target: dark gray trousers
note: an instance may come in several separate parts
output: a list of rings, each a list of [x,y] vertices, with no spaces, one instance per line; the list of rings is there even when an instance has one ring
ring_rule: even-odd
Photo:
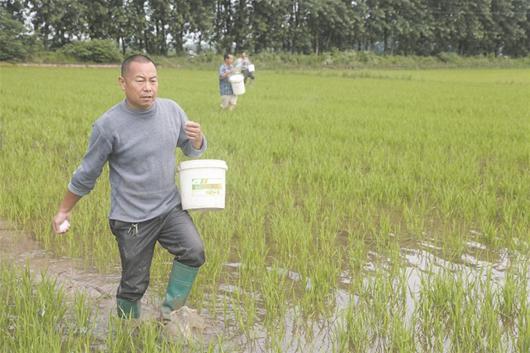
[[[191,267],[199,267],[205,262],[204,246],[197,230],[188,212],[183,210],[180,205],[168,212],[153,219],[138,223],[132,223],[115,220],[108,220],[112,232],[115,236],[118,243],[122,267],[121,281],[117,291],[117,297],[131,301],[139,300],[144,294],[149,284],[151,264],[154,252],[155,245],[157,241],[174,256],[176,261]]]

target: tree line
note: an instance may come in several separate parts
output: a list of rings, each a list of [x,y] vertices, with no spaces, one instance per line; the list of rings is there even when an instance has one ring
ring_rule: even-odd
[[[442,52],[452,52],[462,55],[494,54],[499,55],[522,56],[530,54],[530,0],[1,0],[0,32],[3,37],[10,35],[41,46],[45,50],[55,50],[73,42],[91,39],[113,40],[123,53],[137,51],[160,55],[183,52],[187,41],[196,42],[196,52],[211,49],[221,53],[230,50],[245,50],[256,53],[265,52],[316,53],[347,50],[373,51],[397,55],[435,55]]]

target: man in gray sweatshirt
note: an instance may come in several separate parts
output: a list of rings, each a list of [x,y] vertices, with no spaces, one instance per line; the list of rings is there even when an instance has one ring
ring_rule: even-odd
[[[198,157],[205,151],[207,144],[199,124],[188,120],[183,110],[174,101],[157,98],[158,80],[156,67],[149,57],[141,55],[134,55],[124,60],[121,68],[120,85],[125,94],[125,99],[107,111],[94,123],[87,152],[72,178],[52,224],[56,233],[64,232],[63,224],[69,220],[71,212],[77,202],[92,190],[104,166],[108,160],[111,189],[111,207],[108,222],[118,244],[122,267],[122,277],[116,294],[118,315],[123,318],[138,318],[140,314],[140,300],[148,287],[151,262],[156,241],[175,256],[165,298],[162,305],[162,317],[168,320],[171,312],[184,305],[199,268],[205,261],[203,243],[188,213],[181,208],[180,196],[175,183],[176,164],[175,151],[178,146],[186,156]]]

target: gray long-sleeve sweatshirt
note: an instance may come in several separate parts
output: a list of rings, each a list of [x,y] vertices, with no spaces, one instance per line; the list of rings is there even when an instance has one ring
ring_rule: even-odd
[[[107,111],[94,123],[87,151],[80,165],[75,172],[68,186],[69,191],[82,197],[92,190],[106,162],[109,162],[111,193],[111,209],[108,218],[128,222],[139,222],[156,217],[168,211],[180,203],[180,196],[175,183],[176,165],[175,147],[180,147],[185,155],[191,157],[199,157],[205,150],[207,146],[205,137],[200,150],[196,150],[184,132],[184,125],[188,118],[182,109],[172,100],[159,98],[147,111],[136,111],[131,109],[124,100]]]

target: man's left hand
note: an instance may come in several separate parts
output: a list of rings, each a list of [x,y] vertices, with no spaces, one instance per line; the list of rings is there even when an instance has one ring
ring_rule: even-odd
[[[203,139],[203,135],[201,129],[200,124],[197,123],[192,121],[187,121],[184,128],[187,137],[192,141],[192,144],[195,149],[199,149],[202,147]]]

